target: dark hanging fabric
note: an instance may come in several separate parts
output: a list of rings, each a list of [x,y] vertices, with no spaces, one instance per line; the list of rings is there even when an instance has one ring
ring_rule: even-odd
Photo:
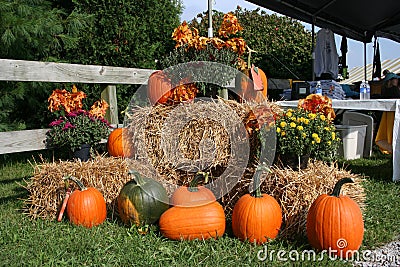
[[[380,54],[379,43],[376,37],[375,39],[375,50],[373,64],[373,70],[372,79],[377,78],[381,79],[381,71],[382,73],[381,65]]]

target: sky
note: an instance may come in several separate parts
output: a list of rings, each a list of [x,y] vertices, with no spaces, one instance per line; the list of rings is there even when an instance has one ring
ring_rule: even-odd
[[[349,67],[349,71],[352,67],[364,66],[364,43],[350,39],[348,39],[348,44],[347,63]],[[208,0],[182,0],[184,7],[183,13],[181,17],[181,21],[186,20],[188,21],[194,18],[198,14],[208,10]],[[213,0],[213,10],[217,10],[225,13],[231,11],[235,10],[238,5],[249,10],[253,10],[260,7],[244,0]],[[380,49],[381,60],[400,58],[400,43],[395,42],[385,38],[378,38]],[[373,42],[367,44],[367,65],[373,62]],[[336,45],[338,54],[341,55],[340,48],[341,36],[335,35]],[[311,31],[311,24],[303,23],[306,29]],[[273,12],[265,9],[268,13],[272,14]],[[320,28],[316,27],[315,31],[317,32]]]

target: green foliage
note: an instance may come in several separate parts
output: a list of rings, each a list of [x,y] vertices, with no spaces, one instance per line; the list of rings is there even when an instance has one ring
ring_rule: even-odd
[[[257,52],[251,54],[251,62],[265,71],[267,77],[289,79],[287,78],[297,79],[296,75],[302,80],[311,80],[311,66],[312,62],[311,51],[311,33],[305,29],[300,22],[285,16],[279,16],[275,14],[269,15],[264,11],[238,8],[233,12],[237,17],[244,30],[240,34],[246,41],[249,47]],[[201,35],[206,34],[208,26],[208,18],[206,13],[198,14],[198,18],[191,21],[190,24],[199,29]],[[217,32],[224,13],[214,11],[213,16],[213,31]]]
[[[125,67],[155,68],[155,60],[160,58],[175,45],[170,37],[173,30],[179,23],[179,16],[181,9],[179,2],[168,0],[145,0],[128,1],[120,0],[116,1],[96,0],[85,0],[83,1],[74,1],[74,4],[79,13],[90,15],[93,19],[91,25],[83,30],[80,35],[82,40],[75,48],[70,50],[68,58],[71,62],[76,62],[86,64],[95,64]]]

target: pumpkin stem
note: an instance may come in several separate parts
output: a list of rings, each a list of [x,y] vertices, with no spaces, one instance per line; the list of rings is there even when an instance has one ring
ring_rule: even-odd
[[[198,183],[200,179],[204,178],[204,182],[207,183],[208,181],[209,173],[207,172],[197,172],[195,176],[189,184],[188,190],[191,192],[197,192],[198,190]]]
[[[77,184],[81,191],[83,191],[87,190],[87,187],[83,185],[83,183],[77,178],[73,176],[69,175],[70,176],[66,176],[62,179],[67,180],[71,180]]]
[[[261,187],[260,178],[261,175],[265,170],[269,172],[270,170],[269,168],[264,165],[259,165],[256,170],[253,181],[253,191],[252,196],[258,198],[262,197],[262,195],[260,187]]]
[[[135,170],[131,169],[128,173],[129,175],[133,175],[134,176],[133,181],[134,182],[139,185],[141,185],[145,183],[142,178],[139,172]]]
[[[339,197],[342,185],[346,184],[347,183],[354,183],[354,181],[350,178],[343,178],[341,179],[335,184],[332,194],[329,195],[332,196]]]

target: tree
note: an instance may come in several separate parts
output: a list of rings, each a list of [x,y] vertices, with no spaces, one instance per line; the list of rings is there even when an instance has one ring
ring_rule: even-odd
[[[279,78],[289,78],[296,79],[309,80],[311,79],[311,66],[312,62],[311,51],[311,33],[305,29],[301,23],[295,20],[285,16],[279,16],[275,14],[270,15],[265,12],[258,9],[254,10],[249,10],[238,7],[233,13],[237,16],[240,23],[244,29],[240,34],[246,41],[249,47],[257,52],[251,54],[251,62],[263,69],[266,73],[268,77]],[[190,22],[193,26],[199,29],[201,35],[207,34],[208,22],[207,12],[204,12]],[[217,32],[224,13],[213,11],[213,31]]]

